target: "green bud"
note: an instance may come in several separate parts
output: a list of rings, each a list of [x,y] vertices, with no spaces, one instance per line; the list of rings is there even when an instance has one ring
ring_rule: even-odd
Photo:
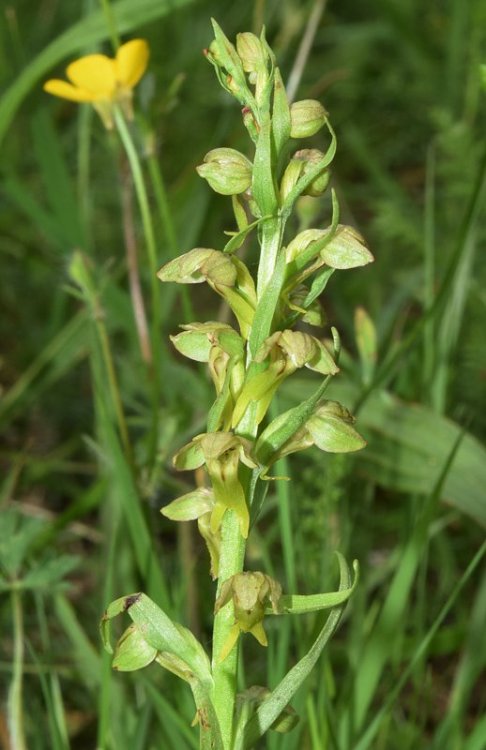
[[[293,190],[304,170],[304,163],[300,160],[292,159],[286,168],[281,181],[280,190],[281,202],[283,203],[288,194]]]
[[[256,142],[260,128],[250,107],[246,106],[242,109],[243,122],[248,131],[249,134],[253,141]]]
[[[228,148],[217,148],[207,153],[204,159],[204,163],[196,168],[199,175],[208,181],[209,185],[218,193],[224,195],[233,195],[243,193],[250,187],[252,179],[252,164],[244,155],[234,149]]]
[[[305,164],[302,173],[305,176],[309,170],[325,158],[325,155],[319,149],[304,149],[297,151],[292,158]],[[318,197],[323,194],[327,187],[330,179],[330,170],[326,167],[322,173],[315,178],[302,194],[314,197]]]
[[[292,138],[304,138],[312,136],[318,132],[326,122],[328,114],[322,105],[316,100],[307,99],[293,103],[290,108],[291,124],[291,130],[290,134]]]
[[[323,309],[317,299],[308,306],[304,307],[305,301],[309,293],[308,288],[304,285],[300,285],[291,291],[288,301],[288,305],[291,310],[302,314],[302,321],[320,328],[324,327],[326,321]]]
[[[237,33],[236,42],[236,48],[244,69],[248,73],[254,73],[266,68],[267,56],[263,46],[259,38],[251,32]]]

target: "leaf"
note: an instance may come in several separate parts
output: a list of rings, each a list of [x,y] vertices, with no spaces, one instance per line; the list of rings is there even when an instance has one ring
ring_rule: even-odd
[[[278,66],[275,70],[274,91],[273,107],[272,128],[273,140],[277,160],[290,137],[291,123],[289,102],[283,81]]]
[[[180,658],[187,666],[194,677],[204,684],[212,684],[212,680],[209,660],[202,646],[188,629],[174,622],[148,597],[143,592],[119,598],[110,604],[104,614],[101,623],[101,631],[104,645],[108,652],[112,651],[110,640],[110,624],[112,619],[122,613],[127,612],[136,626],[143,632],[143,637],[147,644],[158,652],[166,652]]]
[[[358,582],[359,576],[359,569],[357,561],[354,561],[353,565],[355,573],[355,578],[351,588],[341,589],[339,591],[312,595],[281,595],[279,602],[279,613],[275,613],[270,607],[265,610],[265,614],[301,614],[323,610],[342,605],[350,598]]]
[[[253,222],[240,229],[237,233],[233,234],[230,240],[226,244],[223,249],[223,253],[232,253],[239,249],[249,234],[261,221],[261,219],[258,219]],[[237,196],[231,196],[234,198]]]
[[[80,52],[85,52],[87,47],[93,46],[109,37],[110,30],[106,23],[105,12],[100,9],[91,13],[59,36],[31,61],[3,95],[0,101],[0,143],[1,143],[20,105],[29,92],[50,69],[66,58]],[[193,0],[137,0],[137,4],[131,0],[120,0],[111,6],[118,32],[124,34],[189,4]]]
[[[154,650],[157,652],[155,659],[160,665],[177,675],[189,683],[195,700],[201,731],[201,742],[200,746],[202,750],[224,750],[218,721],[212,701],[213,681],[208,656],[199,642],[189,630],[181,625],[173,622],[149,597],[142,593],[136,593],[116,600],[109,605],[100,624],[103,642],[106,649],[112,653],[110,638],[110,624],[112,619],[125,612],[129,614],[135,627],[126,631],[119,642],[119,650],[116,654],[114,664],[126,670],[146,665]],[[135,653],[138,645],[140,653]]]
[[[345,605],[341,604],[333,609],[329,615],[324,626],[306,655],[289,671],[244,727],[240,727],[239,735],[236,739],[235,745],[250,750],[258,739],[264,735],[290,702],[293,696],[313,669],[325,646],[337,628]],[[355,587],[357,578],[352,581],[347,563],[340,553],[336,553],[338,558],[340,570],[340,578],[339,591],[346,591],[350,595]]]
[[[273,216],[277,210],[278,205],[273,175],[271,153],[271,120],[269,112],[265,112],[262,118],[261,127],[258,137],[254,160],[252,184],[252,194],[260,212],[261,216]]]

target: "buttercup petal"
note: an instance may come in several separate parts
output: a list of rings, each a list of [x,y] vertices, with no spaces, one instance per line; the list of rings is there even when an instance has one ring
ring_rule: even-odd
[[[134,39],[124,44],[118,49],[115,62],[116,68],[116,78],[119,83],[128,88],[132,88],[137,84],[144,74],[148,65],[149,53],[149,47],[147,42],[142,39]]]
[[[116,68],[115,61],[102,54],[93,54],[81,58],[70,64],[66,70],[67,76],[74,85],[83,89],[91,94],[91,101],[96,101],[104,99],[114,99],[116,92]]]
[[[67,82],[59,79],[51,79],[46,82],[43,87],[44,91],[55,96],[76,102],[91,102],[93,98],[91,93],[81,88],[78,88]]]

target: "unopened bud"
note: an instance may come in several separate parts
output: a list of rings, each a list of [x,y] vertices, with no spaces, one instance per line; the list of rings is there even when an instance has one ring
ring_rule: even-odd
[[[237,34],[236,41],[236,49],[243,65],[243,69],[248,73],[257,72],[266,66],[266,55],[262,44],[259,38],[251,32]]]
[[[286,197],[294,188],[302,174],[304,169],[304,165],[302,161],[294,159],[292,159],[289,163],[283,175],[280,187],[280,192],[282,203],[284,202]]]
[[[304,167],[302,173],[304,175],[320,161],[324,159],[325,155],[318,149],[303,149],[296,152],[293,157],[293,160],[304,162]],[[319,197],[327,188],[330,178],[330,171],[327,167],[320,175],[313,180],[303,193],[303,195],[309,195],[313,197]]]
[[[259,131],[259,127],[253,114],[253,113],[249,107],[243,107],[242,111],[243,121],[244,124],[247,129],[250,136],[255,143],[258,136]]]
[[[327,113],[323,106],[316,100],[307,99],[293,103],[290,108],[291,124],[291,132],[290,134],[292,138],[306,138],[314,135],[322,128],[326,121],[327,117]]]
[[[204,158],[204,163],[196,168],[199,175],[207,180],[210,185],[217,193],[225,195],[233,195],[245,192],[251,186],[252,172],[252,164],[242,153],[230,148],[217,148],[208,152]]]

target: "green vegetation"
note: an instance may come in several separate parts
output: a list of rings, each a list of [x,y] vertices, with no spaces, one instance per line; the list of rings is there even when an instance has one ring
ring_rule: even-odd
[[[330,181],[340,205],[340,223],[357,227],[377,262],[330,278],[323,297],[326,321],[318,336],[330,338],[331,325],[341,334],[340,370],[324,396],[344,404],[358,418],[355,427],[369,442],[362,452],[332,455],[315,448],[278,460],[269,473],[293,480],[269,482],[267,498],[247,544],[246,567],[281,583],[284,595],[335,591],[338,585],[335,553],[360,563],[360,576],[335,634],[290,703],[300,720],[287,733],[271,732],[252,746],[278,750],[481,750],[484,744],[486,579],[482,570],[486,517],[485,267],[480,252],[485,240],[486,144],[484,139],[486,7],[480,0],[327,2],[259,1],[241,4],[192,0],[136,0],[29,3],[7,3],[0,20],[1,251],[1,391],[0,638],[0,744],[21,750],[198,748],[192,694],[178,678],[154,664],[132,674],[118,674],[102,645],[98,624],[110,601],[141,590],[175,621],[191,629],[210,655],[216,587],[209,574],[209,554],[193,522],[173,524],[159,510],[203,481],[198,472],[175,472],[171,458],[204,431],[215,393],[205,365],[183,359],[170,342],[181,324],[209,320],[235,324],[227,305],[203,285],[188,287],[156,282],[153,271],[194,247],[222,249],[223,232],[236,229],[230,199],[213,193],[195,171],[207,152],[225,146],[253,158],[237,104],[219,87],[201,52],[212,40],[210,17],[216,17],[229,38],[262,26],[295,99],[320,99],[339,141]],[[62,77],[68,62],[97,50],[111,55],[119,37],[147,39],[151,52],[148,71],[134,93],[136,121],[128,130],[117,113],[114,130],[106,131],[93,109],[50,97],[41,90],[47,78]],[[306,615],[265,618],[267,650],[249,635],[240,636],[239,688],[259,685],[274,689],[321,635],[327,613],[307,611]],[[311,396],[323,378],[300,370],[283,383],[262,427]],[[331,225],[333,212],[330,189],[323,199],[299,199],[286,243],[302,230]],[[252,233],[239,254],[256,278],[259,246]],[[136,251],[147,327],[143,329],[132,262]],[[322,131],[300,147],[330,147]],[[126,627],[116,619],[112,627],[117,638]],[[290,712],[281,717],[291,727],[296,716]],[[173,644],[183,636],[166,628]]]

